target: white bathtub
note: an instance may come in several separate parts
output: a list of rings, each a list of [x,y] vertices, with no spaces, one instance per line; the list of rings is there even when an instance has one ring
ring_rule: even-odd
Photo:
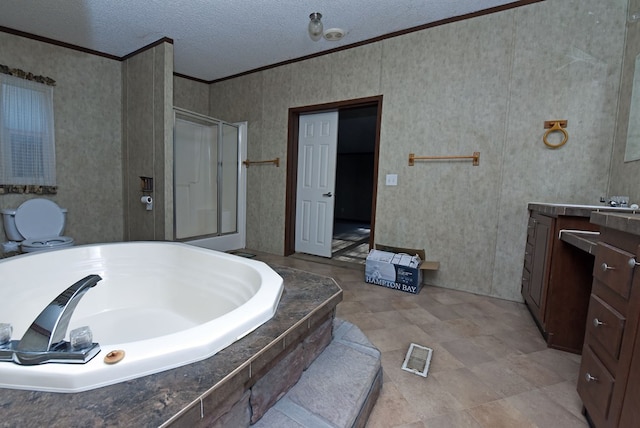
[[[19,340],[42,310],[66,288],[89,274],[99,274],[103,279],[83,296],[70,321],[69,330],[86,325],[92,329],[94,342],[100,343],[101,352],[86,364],[66,364],[50,363],[34,366],[24,366],[9,362],[0,362],[0,387],[55,392],[80,392],[159,372],[208,358],[271,319],[277,308],[283,288],[283,279],[264,263],[180,243],[160,242],[134,242],[83,246],[19,256],[0,261],[0,289],[2,296],[0,323],[11,323],[13,327],[12,339]],[[104,356],[112,350],[125,350],[125,358],[111,366],[104,362]]]

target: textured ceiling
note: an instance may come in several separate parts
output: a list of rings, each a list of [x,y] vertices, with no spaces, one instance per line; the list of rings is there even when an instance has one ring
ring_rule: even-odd
[[[511,0],[321,0],[314,1],[292,0],[29,0],[2,0],[0,8],[0,26],[28,33],[119,57],[129,54],[164,37],[174,39],[175,72],[206,81],[216,80],[259,68],[379,37],[388,34],[446,19],[518,2]],[[307,35],[308,15],[313,12],[321,12],[325,30],[336,26],[346,31],[346,36],[339,42],[319,41],[314,43]]]

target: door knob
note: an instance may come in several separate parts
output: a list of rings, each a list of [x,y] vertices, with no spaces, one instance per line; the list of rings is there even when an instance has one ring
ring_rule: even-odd
[[[608,270],[615,270],[615,268],[611,266],[607,265],[606,261],[605,263],[602,263],[601,268],[602,270],[606,272]]]
[[[329,192],[325,193],[321,196],[326,197],[330,197],[334,196],[332,194],[332,192]]]

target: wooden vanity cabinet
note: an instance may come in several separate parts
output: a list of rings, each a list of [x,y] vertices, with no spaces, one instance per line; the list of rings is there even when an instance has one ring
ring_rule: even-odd
[[[620,232],[603,227],[597,247],[593,272],[593,283],[587,320],[585,338],[577,389],[583,403],[586,415],[596,428],[631,427],[638,426],[640,419],[640,333],[638,326],[640,315],[640,269],[635,267],[634,260],[640,260],[640,236]]]
[[[521,292],[524,300],[549,347],[581,354],[584,335],[584,323],[587,313],[592,278],[593,256],[560,240],[559,233],[561,229],[597,231],[599,227],[590,223],[588,217],[557,215],[547,215],[532,209],[528,223]]]
[[[548,287],[548,275],[546,275],[549,269],[551,250],[550,245],[553,222],[552,218],[535,213],[532,213],[528,221],[527,238],[524,263],[522,285],[521,291],[525,302],[539,325],[543,324],[544,318],[543,316],[546,302],[546,291]]]

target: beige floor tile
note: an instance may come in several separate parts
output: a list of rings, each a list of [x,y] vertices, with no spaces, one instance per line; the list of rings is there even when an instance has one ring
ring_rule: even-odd
[[[529,354],[529,357],[535,360],[539,364],[556,373],[565,379],[574,382],[576,385],[580,366],[580,362],[570,356],[574,354],[549,348],[548,348],[543,350],[535,352]]]
[[[411,405],[413,410],[420,415],[422,420],[463,410],[462,404],[451,394],[445,389],[446,383],[443,385],[432,375],[426,378],[408,373],[403,382],[395,384],[402,395]]]
[[[343,294],[343,301],[338,305],[337,310],[337,315],[340,317],[347,314],[370,312],[369,308],[361,302],[357,301],[350,301],[345,299]]]
[[[498,360],[498,362],[503,363],[505,367],[516,373],[537,387],[542,387],[562,382],[565,379],[555,372],[539,364],[532,358],[528,355],[510,355],[502,359]]]
[[[461,304],[469,301],[468,297],[464,296],[459,292],[451,292],[453,291],[439,289],[439,291],[435,292],[431,295],[432,299],[441,304],[446,305],[450,305]]]
[[[394,384],[390,382],[386,382],[383,386],[381,393],[369,418],[367,428],[385,428],[403,426],[412,423],[420,423],[420,418],[418,414],[405,398],[400,393]]]
[[[473,366],[494,360],[494,358],[484,352],[481,348],[477,346],[468,338],[464,338],[440,343],[442,347],[443,347],[458,360],[468,367],[473,367]]]
[[[508,402],[531,421],[540,427],[583,428],[589,426],[584,418],[579,418],[562,406],[558,404],[550,397],[540,390],[534,390],[506,398]]]
[[[530,314],[526,309],[523,304],[518,304],[520,309],[518,313],[511,311],[503,311],[500,315],[500,319],[513,330],[523,329],[526,331],[533,332],[538,331],[536,325],[532,322],[532,318]]]
[[[456,412],[424,420],[424,427],[429,428],[483,428],[473,417],[467,410]]]
[[[520,330],[504,330],[499,332],[493,333],[496,337],[509,346],[523,353],[529,353],[538,351],[548,348],[540,333],[536,330],[527,331],[519,329]]]
[[[368,308],[370,312],[382,312],[393,311],[397,309],[393,306],[393,300],[388,298],[376,298],[372,299],[360,300],[361,303]]]
[[[488,311],[481,308],[478,301],[474,301],[472,302],[467,302],[456,304],[449,305],[450,308],[460,316],[468,319],[472,319],[475,317],[483,317],[489,314],[496,312],[496,310],[492,311]]]
[[[381,320],[373,314],[367,312],[351,313],[341,313],[338,309],[337,316],[356,325],[366,334],[367,331],[374,330],[383,329],[385,326]]]
[[[457,318],[435,323],[421,324],[420,327],[432,337],[440,343],[457,339],[468,338],[481,335],[482,333],[479,327],[471,321],[463,318]]]
[[[425,309],[442,321],[450,320],[454,319],[461,318],[459,314],[452,310],[449,305],[445,305],[432,300],[431,301],[430,297],[427,299],[423,299],[418,303],[421,307]]]
[[[459,369],[434,373],[432,376],[439,382],[443,390],[449,392],[464,408],[468,408],[503,398],[497,392],[489,387],[468,368]]]
[[[494,360],[489,362],[484,363],[471,368],[472,372],[488,386],[503,397],[514,395],[533,389],[534,385],[513,371],[507,368],[500,362]]]
[[[579,419],[583,420],[582,409],[583,405],[576,391],[576,382],[568,381],[548,386],[541,389],[551,400],[560,405],[569,411]]]
[[[521,355],[521,352],[513,348],[508,346],[496,337],[492,335],[479,335],[481,336],[476,336],[469,339],[473,343],[481,349],[487,354],[494,358],[494,359],[503,358],[509,355],[516,354]]]
[[[420,307],[413,308],[406,308],[398,309],[398,312],[406,318],[413,324],[420,325],[422,324],[437,323],[441,322],[440,319],[433,315],[427,310]]]
[[[454,370],[465,367],[465,365],[454,356],[445,348],[440,343],[429,343],[423,345],[432,349],[433,349],[433,354],[428,374],[435,373],[443,371]]]
[[[481,427],[486,428],[536,428],[536,426],[524,415],[511,405],[505,400],[500,400],[480,405],[468,410],[468,411],[480,425]]]
[[[394,350],[385,352],[381,352],[381,357],[384,375],[393,381],[399,383],[403,381],[405,376],[409,373],[401,369],[407,350],[405,349]]]
[[[582,404],[575,388],[581,356],[548,348],[530,314],[524,304],[425,285],[417,296],[365,283],[363,266],[353,268],[346,264],[333,265],[327,259],[319,263],[303,258],[266,255],[266,261],[332,277],[343,287],[343,301],[338,306],[336,315],[358,326],[381,352],[383,371],[383,389],[368,422],[368,428],[465,428],[482,428],[587,427],[585,420],[581,414]],[[433,348],[433,356],[427,378],[402,370],[401,365],[411,342]]]
[[[401,298],[396,298],[392,299],[392,305],[396,310],[400,310],[413,309],[420,308],[419,304],[417,303],[414,295],[410,295],[409,297]]]
[[[501,334],[505,331],[514,330],[513,326],[507,323],[505,323],[504,319],[500,318],[501,314],[499,313],[497,314],[493,313],[489,315],[475,316],[470,319],[473,323],[477,325],[482,335]]]
[[[372,343],[382,352],[397,350],[408,350],[410,343],[429,343],[433,341],[430,336],[417,326],[404,324],[399,326],[377,330],[372,330],[367,332],[367,336]]]

